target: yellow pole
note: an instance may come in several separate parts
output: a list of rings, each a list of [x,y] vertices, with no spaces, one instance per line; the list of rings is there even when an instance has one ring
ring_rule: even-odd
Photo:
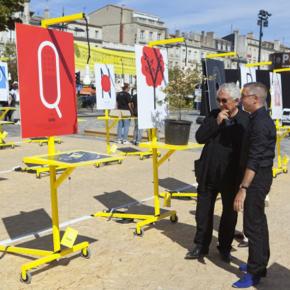
[[[107,154],[111,154],[110,138],[109,120],[109,111],[107,108],[105,111],[105,118],[106,134],[106,144]]]
[[[206,58],[210,58],[225,57],[230,57],[235,56],[238,54],[235,52],[225,52],[227,53],[222,53],[208,54],[207,53]]]
[[[154,202],[155,216],[159,216],[160,214],[160,210],[159,191],[159,186],[158,167],[158,155],[157,148],[154,148],[154,143],[158,142],[157,141],[156,128],[153,128],[151,131],[153,148],[152,149],[153,170],[154,191]]]
[[[52,224],[53,240],[54,252],[56,252],[60,251],[61,247],[60,242],[59,220],[58,211],[58,201],[56,181],[56,168],[52,166],[50,166],[50,186],[51,196]]]
[[[57,252],[61,250],[59,224],[58,205],[57,187],[56,182],[56,168],[52,166],[49,167],[50,175],[50,182],[51,202],[52,220],[53,240],[54,252]],[[41,22],[41,26],[46,29],[50,25],[59,23],[70,22],[79,19],[84,19],[84,14],[82,13],[77,14],[56,18],[50,19],[46,19]],[[48,137],[48,155],[55,154],[55,141],[53,136]]]
[[[272,63],[271,61],[265,61],[267,62],[262,62],[250,63],[244,65],[247,67],[251,67],[264,66],[271,65]]]

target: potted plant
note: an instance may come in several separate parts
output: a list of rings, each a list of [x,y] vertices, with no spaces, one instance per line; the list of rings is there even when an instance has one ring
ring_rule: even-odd
[[[191,122],[186,120],[182,120],[182,109],[188,108],[193,106],[192,102],[193,102],[192,96],[196,87],[201,81],[201,76],[199,72],[195,70],[189,68],[185,69],[175,67],[169,71],[169,80],[168,84],[164,90],[167,96],[166,95],[165,101],[167,101],[171,109],[177,108],[178,112],[178,119],[165,119],[165,143],[175,145],[187,145],[189,137]]]

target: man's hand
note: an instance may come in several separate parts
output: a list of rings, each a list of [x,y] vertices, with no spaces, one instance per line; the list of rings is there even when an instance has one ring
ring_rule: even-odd
[[[236,195],[234,202],[234,210],[238,212],[243,210],[244,206],[244,202],[246,197],[246,190],[242,188],[241,188]]]
[[[224,120],[225,120],[229,118],[229,110],[223,110],[218,114],[217,118],[217,122],[219,126],[223,121]]]

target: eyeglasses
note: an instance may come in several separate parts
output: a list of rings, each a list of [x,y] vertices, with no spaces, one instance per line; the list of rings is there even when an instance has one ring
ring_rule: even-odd
[[[219,104],[220,103],[226,104],[228,101],[228,99],[222,98],[216,98],[216,100]]]

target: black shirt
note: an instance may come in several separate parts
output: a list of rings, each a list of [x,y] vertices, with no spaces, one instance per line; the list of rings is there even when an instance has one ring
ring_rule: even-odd
[[[233,186],[237,186],[241,180],[242,176],[242,170],[240,166],[240,162],[242,146],[249,121],[249,114],[240,109],[238,112],[233,118],[223,121],[219,126],[217,122],[217,117],[220,111],[221,110],[213,110],[196,132],[196,139],[198,143],[205,144],[200,160],[202,161],[202,177],[199,183],[199,186],[207,183]]]
[[[125,110],[130,110],[129,105],[130,102],[131,104],[131,96],[128,92],[122,91],[117,94],[117,99],[118,109]]]
[[[133,110],[133,115],[137,117],[138,116],[137,103],[137,94],[135,94],[132,96]]]
[[[273,167],[273,160],[275,156],[276,132],[275,126],[273,121],[264,107],[262,107],[250,115],[250,120],[249,124],[247,142],[245,152],[247,153],[246,160],[246,168],[250,169],[257,172],[260,167]]]

